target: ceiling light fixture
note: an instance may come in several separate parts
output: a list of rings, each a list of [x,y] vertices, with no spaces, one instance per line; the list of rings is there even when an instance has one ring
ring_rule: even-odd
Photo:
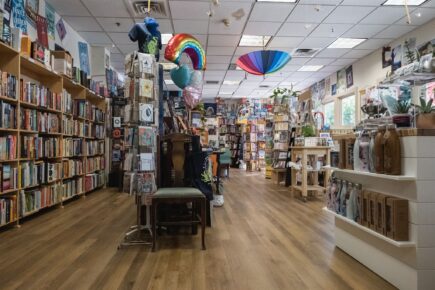
[[[161,34],[161,40],[163,45],[166,45],[169,41],[172,38],[173,34]]]
[[[240,83],[240,81],[224,80],[223,85],[239,85]]]
[[[367,40],[366,38],[339,38],[331,44],[328,48],[352,48],[358,45]]]
[[[278,2],[291,3],[295,3],[299,0],[257,0],[257,2]]]
[[[243,46],[260,47],[267,46],[268,43],[271,38],[271,36],[266,36],[246,35],[242,35],[242,37],[239,43],[239,46]]]
[[[408,1],[402,0],[388,0],[381,5],[386,6],[404,6],[405,4],[409,6],[419,6],[428,0],[406,0]]]
[[[166,85],[174,85],[174,82],[172,80],[166,79],[165,82]]]
[[[321,65],[305,65],[298,69],[298,71],[303,72],[314,72],[318,71],[325,66]]]
[[[419,18],[422,16],[421,12],[417,12],[416,14],[415,12],[415,16]]]

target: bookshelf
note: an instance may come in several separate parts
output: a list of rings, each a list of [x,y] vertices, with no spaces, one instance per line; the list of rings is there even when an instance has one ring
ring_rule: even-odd
[[[22,56],[15,50],[0,42],[0,204],[0,228],[10,225],[19,225],[20,220],[50,207],[63,206],[63,202],[105,186],[105,99],[87,88],[29,58]],[[73,106],[77,104],[77,111]]]

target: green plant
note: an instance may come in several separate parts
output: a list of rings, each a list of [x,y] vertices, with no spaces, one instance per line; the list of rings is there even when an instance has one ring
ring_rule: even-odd
[[[312,125],[304,125],[302,128],[302,135],[305,137],[314,137],[316,136],[314,126]]]
[[[394,114],[407,114],[409,111],[411,107],[411,102],[408,100],[399,100],[396,105],[394,109]]]
[[[418,60],[418,54],[417,56],[414,50],[413,52],[410,48],[410,44],[408,40],[407,39],[404,43],[405,49],[405,57],[407,58],[408,62],[408,63],[412,63]]]
[[[291,97],[298,97],[298,96],[300,93],[300,91],[293,91],[293,86],[292,84],[290,89],[286,88],[278,88],[274,89],[273,94],[269,97],[275,101],[273,102],[279,101],[281,98],[281,105],[285,104],[286,101]]]
[[[427,114],[432,113],[435,109],[432,105],[433,103],[433,99],[432,99],[427,102],[426,101],[424,98],[420,98],[420,105],[414,105],[419,111],[419,113],[423,114]]]
[[[197,111],[200,112],[201,116],[201,128],[198,130],[202,132],[205,131],[206,116],[205,118],[206,113],[205,108],[203,103],[199,103],[193,110],[193,111]]]

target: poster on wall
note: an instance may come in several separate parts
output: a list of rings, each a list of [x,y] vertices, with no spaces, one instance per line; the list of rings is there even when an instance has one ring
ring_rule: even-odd
[[[80,69],[89,75],[90,75],[89,60],[88,47],[87,43],[79,42],[78,43],[79,54],[80,64]]]
[[[217,104],[215,103],[204,103],[205,115],[205,116],[210,117],[216,116],[217,110]]]
[[[422,56],[430,54],[435,57],[435,39],[434,39],[431,41],[426,42],[418,47],[418,51],[420,56]]]
[[[394,71],[401,67],[402,65],[402,47],[403,46],[399,45],[394,48],[393,48],[391,57],[392,59],[392,70]]]
[[[353,67],[351,66],[347,68],[346,69],[346,82],[347,88],[348,88],[352,87],[354,83],[353,78]]]
[[[58,33],[58,35],[61,41],[63,41],[67,33],[63,20],[64,19],[59,19],[59,20],[56,25],[56,29]]]
[[[402,66],[404,66],[412,63],[416,61],[417,60],[416,49],[416,39],[415,37],[411,37],[413,38],[406,39],[402,47],[403,47],[402,58]]]
[[[45,13],[47,24],[48,37],[52,40],[55,40],[55,13],[54,9],[50,4],[46,3],[45,6]]]
[[[325,98],[326,94],[326,90],[325,85],[326,87],[326,82],[324,78],[323,80],[322,80],[318,83],[319,99],[321,101]]]
[[[36,19],[37,25],[37,36],[39,43],[45,47],[45,48],[49,48],[48,41],[47,22],[46,18],[43,17],[39,15],[38,14]]]
[[[27,22],[25,13],[24,4],[23,0],[12,0],[12,15],[14,27],[19,28],[22,32],[23,33],[27,33]]]
[[[5,43],[10,44],[11,40],[10,19],[12,7],[12,3],[11,0],[2,0],[2,5],[0,8],[3,9],[3,15],[0,17],[3,17],[2,22],[2,27],[0,30],[0,39],[2,39]]]
[[[346,74],[346,69],[342,69],[337,72],[337,93],[339,94],[345,92],[347,87]]]
[[[325,96],[331,96],[332,94],[331,81],[330,77],[326,77],[328,78],[325,78]]]
[[[39,0],[27,0],[26,2],[25,9],[28,23],[33,27],[36,28],[37,22],[37,16],[39,12]]]
[[[383,47],[382,50],[382,67],[385,68],[386,68],[392,65],[391,51],[391,47]]]

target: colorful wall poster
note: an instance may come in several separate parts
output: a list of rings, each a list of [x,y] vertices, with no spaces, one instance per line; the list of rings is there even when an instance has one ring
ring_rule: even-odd
[[[37,29],[37,37],[40,44],[46,48],[49,48],[48,40],[47,23],[47,19],[38,14],[36,17]]]
[[[352,87],[354,83],[353,76],[353,67],[351,66],[347,68],[346,69],[346,82],[347,88],[348,88]]]
[[[205,115],[208,117],[216,116],[217,110],[217,104],[215,103],[204,103]]]
[[[26,0],[26,3],[25,8],[27,20],[30,25],[35,28],[37,27],[37,16],[39,13],[39,0]]]
[[[59,19],[59,20],[56,25],[56,29],[58,33],[58,35],[61,41],[64,39],[67,33],[65,25],[63,21],[63,19]]]
[[[325,96],[331,96],[332,94],[331,80],[330,77],[326,77],[328,78],[325,78]]]
[[[14,27],[19,28],[23,33],[27,33],[27,23],[23,0],[13,0],[12,3],[12,15]]]
[[[382,67],[385,68],[386,68],[392,65],[391,51],[391,47],[387,46],[389,47],[383,47],[382,50]]]
[[[79,53],[80,65],[80,69],[90,75],[89,58],[88,50],[88,46],[87,43],[79,42],[78,43]]]
[[[55,11],[53,7],[50,4],[46,3],[45,6],[45,15],[47,23],[47,26],[48,36],[51,40],[55,40]]]
[[[346,69],[342,69],[337,72],[337,93],[339,94],[345,92],[347,87],[346,74]]]
[[[397,45],[394,49],[393,47],[392,56],[392,70],[394,71],[401,67],[402,65],[402,47],[401,45]]]

